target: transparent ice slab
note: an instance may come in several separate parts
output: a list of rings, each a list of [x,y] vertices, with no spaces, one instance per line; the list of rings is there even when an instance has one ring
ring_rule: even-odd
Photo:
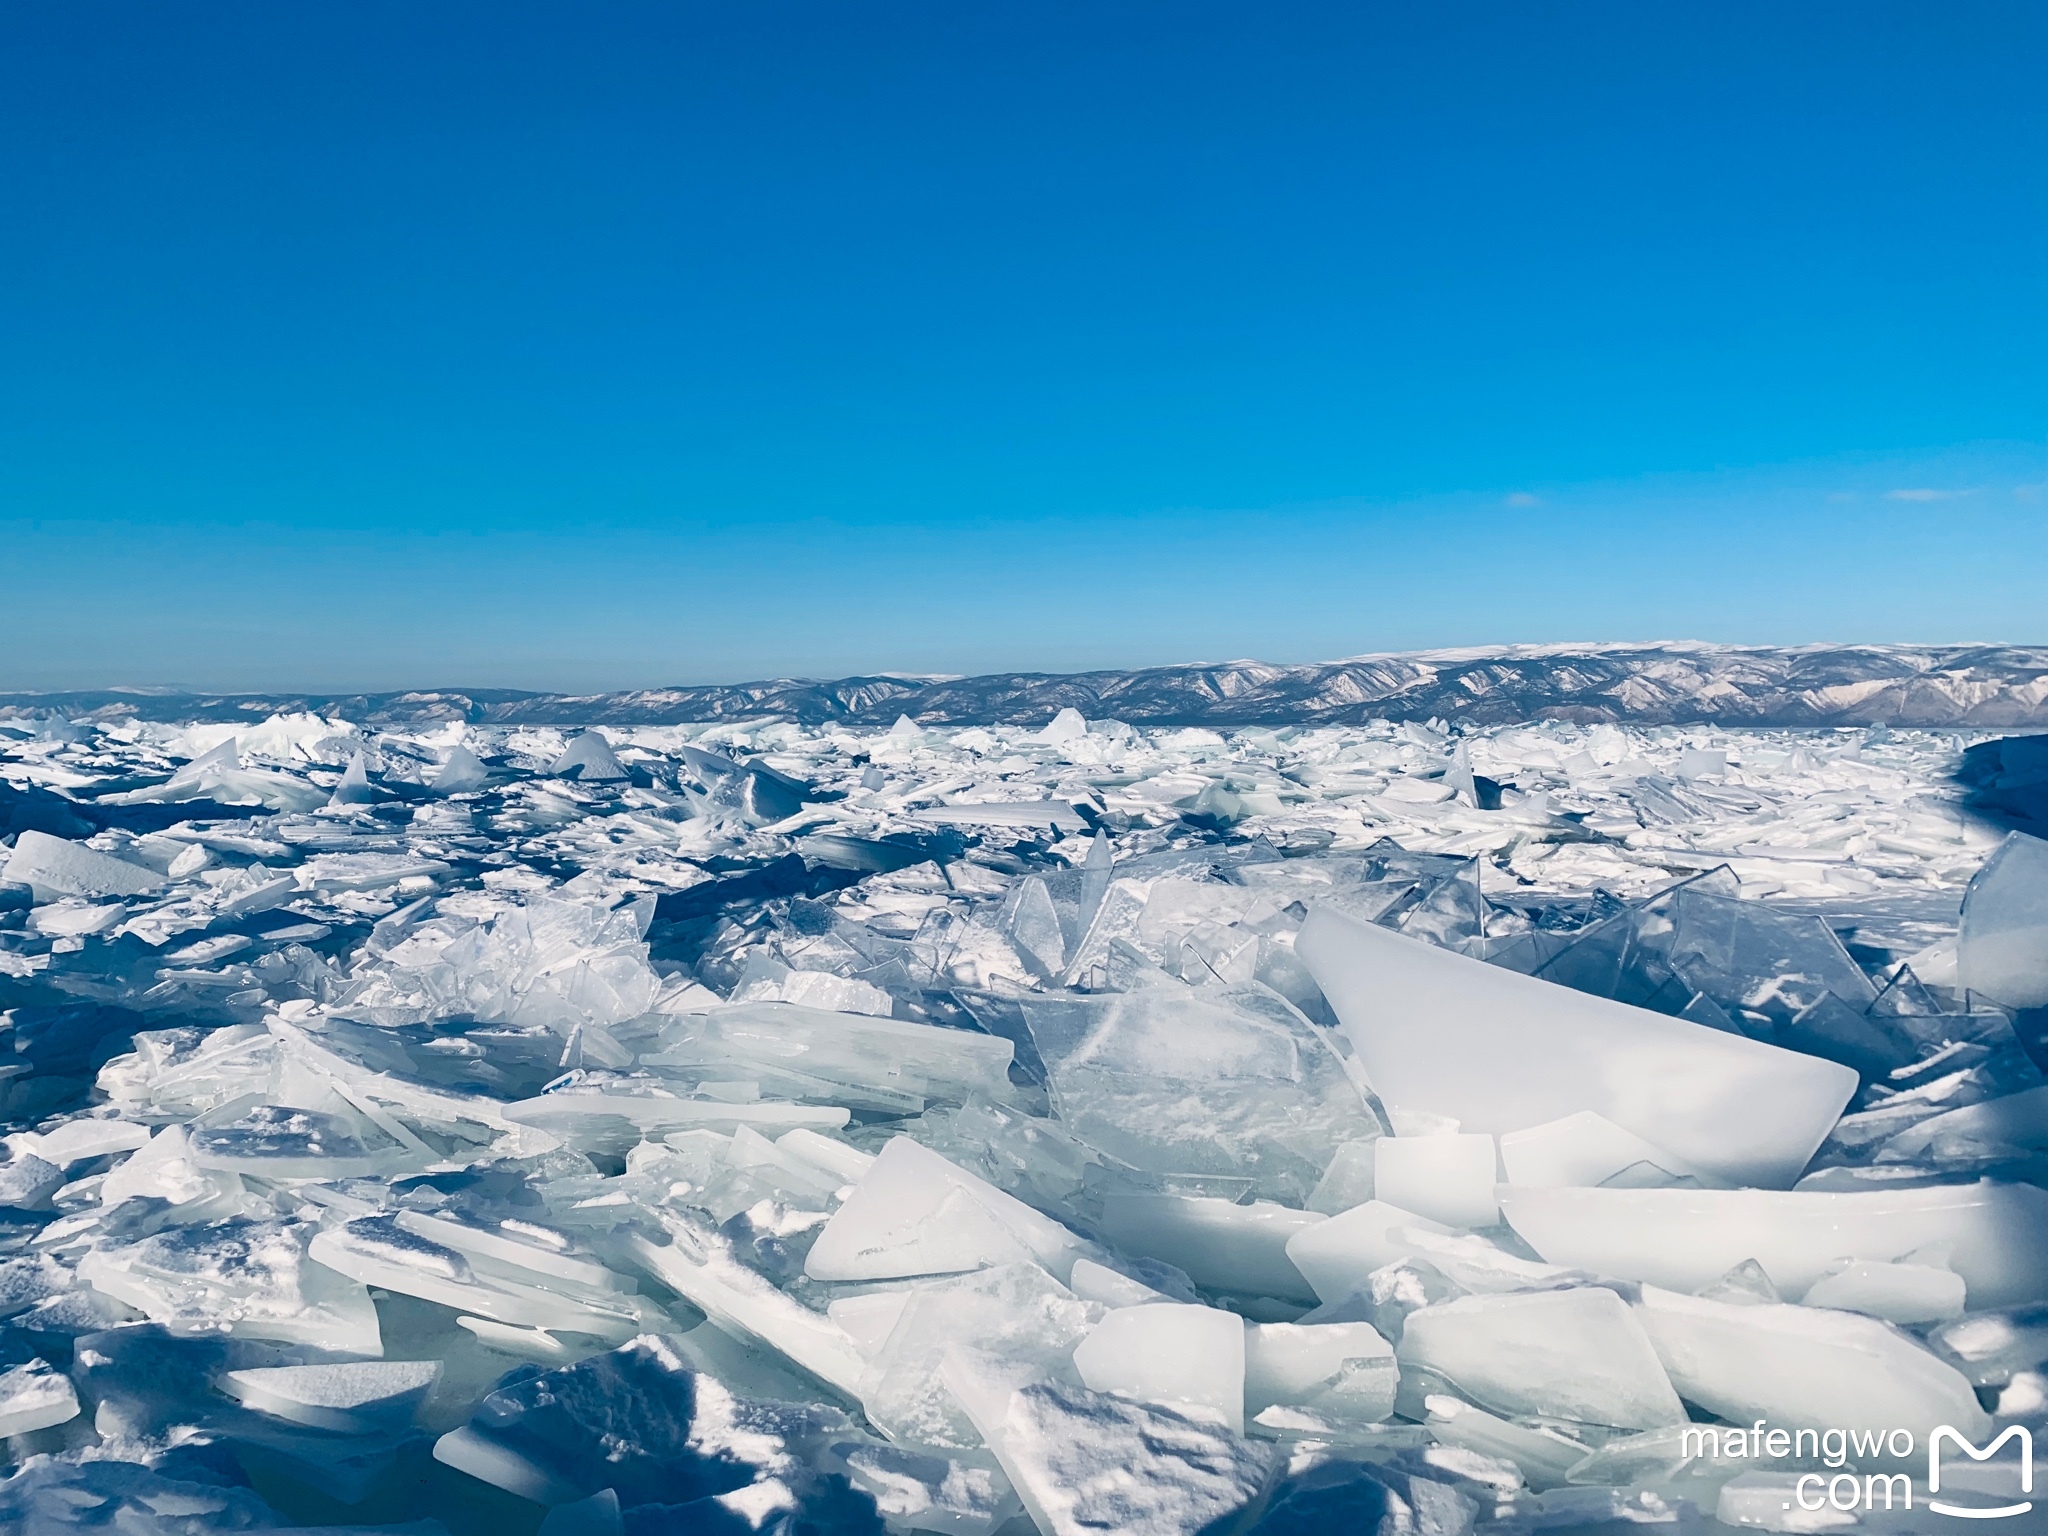
[[[1480,1405],[1502,1414],[1537,1415],[1632,1430],[1684,1422],[1685,1413],[1647,1334],[1627,1303],[1611,1289],[1587,1287],[1538,1293],[1466,1296],[1409,1314],[1398,1350],[1402,1365],[1435,1372]]]
[[[965,1345],[1013,1366],[1041,1372],[1063,1370],[1075,1347],[1104,1316],[1103,1306],[1082,1301],[1035,1264],[1021,1261],[950,1279],[922,1283],[909,1289],[886,1337],[860,1379],[860,1400],[871,1422],[893,1438],[934,1446],[971,1448],[981,1443],[980,1435],[940,1377],[947,1350]]]
[[[1973,878],[1964,897],[1957,954],[1958,980],[1965,989],[2013,1009],[2048,1007],[2048,841],[2013,831]]]
[[[1367,1321],[1339,1323],[1247,1323],[1244,1327],[1244,1409],[1252,1418],[1276,1404],[1301,1409],[1336,1423],[1361,1424],[1383,1422],[1393,1411],[1398,1372],[1393,1346]]]
[[[970,1031],[779,1002],[742,1004],[681,1016],[665,1026],[654,1049],[641,1055],[642,1065],[660,1069],[732,1068],[723,1075],[748,1078],[756,1067],[802,1075],[821,1084],[885,1090],[914,1098],[958,1103],[975,1096],[1000,1102],[1013,1096],[1007,1072],[1015,1053],[1011,1041]],[[832,1097],[831,1086],[823,1086],[819,1096]]]

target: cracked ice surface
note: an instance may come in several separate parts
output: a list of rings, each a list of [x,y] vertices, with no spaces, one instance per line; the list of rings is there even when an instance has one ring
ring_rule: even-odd
[[[2048,1094],[2042,1079],[2048,849],[1969,819],[1951,783],[1961,743],[1945,735],[1563,726],[1138,729],[1064,712],[1044,728],[691,727],[374,732],[306,713],[223,727],[0,716],[0,1433],[7,1435],[0,1526],[165,1536],[280,1527],[625,1536],[670,1532],[1547,1532],[1802,1526],[1782,1493],[1820,1462],[1700,1456],[1689,1426],[1990,1431],[2048,1424]]]

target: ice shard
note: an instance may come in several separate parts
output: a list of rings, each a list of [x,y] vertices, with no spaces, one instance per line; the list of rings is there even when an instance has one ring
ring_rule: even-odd
[[[155,871],[100,852],[84,845],[34,830],[21,831],[0,874],[0,880],[28,886],[39,904],[70,896],[98,899],[113,896],[133,896],[156,890],[166,881]]]
[[[24,1435],[68,1422],[79,1414],[80,1406],[72,1381],[38,1358],[0,1372],[0,1436]]]
[[[1374,1271],[1408,1256],[1415,1249],[1405,1235],[1410,1232],[1443,1233],[1449,1230],[1443,1225],[1380,1200],[1373,1200],[1320,1223],[1305,1223],[1287,1238],[1284,1251],[1289,1262],[1324,1303],[1340,1303],[1362,1287]]]
[[[1199,1283],[1223,1292],[1309,1301],[1317,1294],[1291,1256],[1293,1241],[1328,1221],[1318,1213],[1295,1210],[1265,1201],[1245,1205],[1221,1198],[1167,1194],[1113,1193],[1105,1197],[1102,1225],[1106,1237],[1130,1256],[1159,1259],[1182,1270]]]
[[[1247,1323],[1244,1327],[1244,1412],[1252,1418],[1277,1405],[1303,1410],[1333,1423],[1358,1425],[1384,1421],[1393,1411],[1398,1375],[1394,1349],[1369,1321],[1333,1323]]]
[[[1392,933],[1319,903],[1295,942],[1379,1094],[1395,1107],[1451,1116],[1467,1131],[1507,1135],[1588,1109],[1728,1183],[1784,1188],[1797,1178],[1858,1086],[1849,1068],[1531,978]]]
[[[1483,1407],[1509,1415],[1535,1415],[1627,1429],[1646,1429],[1685,1422],[1685,1412],[1648,1335],[1628,1304],[1611,1289],[1586,1287],[1548,1292],[1463,1297],[1412,1313],[1407,1319],[1398,1351],[1401,1363],[1434,1372]]]
[[[1922,1442],[1936,1425],[1949,1424],[1979,1440],[1991,1424],[1965,1377],[1912,1339],[1880,1321],[1853,1313],[1785,1304],[1737,1305],[1645,1286],[1636,1313],[1682,1398],[1734,1424],[1760,1419],[1781,1426],[1815,1426],[1886,1433],[1904,1427]]]
[[[1502,1188],[1506,1220],[1546,1261],[1687,1292],[1702,1289],[1736,1266],[1753,1259],[1782,1293],[1796,1297],[1823,1277],[1837,1260],[1897,1261],[1920,1250],[1941,1249],[1947,1266],[1965,1281],[1972,1310],[2048,1299],[2048,1191],[2034,1186],[1982,1183],[1852,1192],[1664,1189]]]
[[[1964,897],[1957,953],[1957,975],[1963,988],[2012,1009],[2048,1007],[2048,841],[2015,830],[1973,877]]]
[[[944,1274],[1025,1260],[1041,1262],[1055,1277],[1064,1276],[1087,1250],[1084,1242],[1068,1229],[907,1137],[893,1137],[820,1233],[805,1262],[805,1272],[815,1280],[850,1281]]]
[[[967,1346],[1013,1370],[1061,1370],[1103,1315],[1104,1308],[1081,1300],[1033,1262],[1016,1262],[949,1279],[924,1282],[905,1291],[882,1343],[874,1350],[859,1380],[859,1396],[871,1422],[895,1439],[929,1446],[973,1448],[980,1438],[958,1401],[943,1383],[941,1368],[949,1350]]]

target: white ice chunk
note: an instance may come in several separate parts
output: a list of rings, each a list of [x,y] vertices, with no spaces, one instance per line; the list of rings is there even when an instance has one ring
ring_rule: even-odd
[[[1266,1479],[1271,1452],[1224,1430],[1122,1399],[1040,1380],[1018,1381],[998,1363],[959,1348],[948,1353],[943,1378],[996,1456],[1043,1536],[1190,1536],[1222,1529],[1257,1496]]]
[[[164,878],[153,870],[110,856],[83,845],[34,830],[21,831],[0,875],[0,881],[25,884],[31,888],[33,899],[40,904],[71,896],[93,899],[144,894],[164,885]]]
[[[245,1369],[224,1373],[218,1384],[222,1391],[254,1410],[307,1426],[340,1432],[360,1432],[407,1423],[443,1370],[438,1361],[378,1361]]]
[[[1851,1192],[1659,1189],[1501,1189],[1502,1206],[1509,1223],[1548,1262],[1689,1292],[1701,1290],[1745,1260],[1756,1260],[1783,1294],[1801,1294],[1841,1258],[1891,1262],[1934,1245],[1947,1245],[1949,1266],[1967,1282],[1970,1307],[1977,1310],[2048,1299],[2048,1189],[1983,1183]]]
[[[1102,1231],[1119,1249],[1133,1256],[1160,1259],[1181,1269],[1197,1284],[1221,1292],[1307,1301],[1316,1295],[1290,1257],[1292,1240],[1327,1221],[1320,1213],[1295,1210],[1268,1202],[1240,1205],[1222,1198],[1158,1194],[1110,1194],[1103,1202]]]
[[[0,1438],[23,1434],[69,1422],[81,1409],[71,1381],[38,1358],[0,1373]]]
[[[1499,1214],[1495,1196],[1497,1152],[1493,1136],[1481,1133],[1381,1138],[1375,1145],[1374,1181],[1377,1198],[1453,1228],[1476,1228],[1494,1225]]]
[[[581,781],[623,780],[630,776],[619,762],[606,738],[595,730],[588,730],[575,738],[546,771],[551,775],[564,775],[576,773]]]
[[[1378,1093],[1393,1104],[1453,1116],[1467,1129],[1505,1135],[1589,1109],[1730,1183],[1783,1187],[1795,1180],[1858,1086],[1852,1069],[1536,979],[1356,920],[1319,903],[1296,938],[1296,950],[1321,986]]]
[[[1056,1276],[1065,1276],[1086,1246],[1068,1229],[909,1138],[893,1137],[820,1233],[806,1258],[805,1271],[814,1280],[847,1281],[945,1274],[1028,1259],[1041,1263]]]
[[[1254,1417],[1275,1404],[1303,1409],[1323,1419],[1348,1423],[1383,1422],[1392,1413],[1399,1376],[1394,1349],[1368,1322],[1245,1324],[1244,1412]]]
[[[2048,1006],[2048,842],[2014,831],[1973,877],[1964,898],[1958,942],[1958,976],[1962,987],[2011,1008],[2024,1009]]]
[[[430,786],[437,794],[452,795],[470,792],[483,788],[487,780],[488,771],[480,759],[466,746],[457,743],[450,751],[430,782]]]
[[[1675,1387],[1685,1399],[1732,1423],[1748,1424],[1757,1419],[1784,1426],[1887,1431],[1903,1426],[1921,1440],[1937,1425],[1947,1424],[1980,1441],[1991,1422],[1964,1376],[1893,1327],[1855,1313],[1781,1304],[1736,1305],[1644,1286],[1637,1313]]]
[[[1398,1352],[1402,1364],[1435,1371],[1480,1405],[1508,1415],[1537,1415],[1639,1430],[1685,1422],[1685,1413],[1648,1336],[1628,1305],[1611,1289],[1588,1287],[1544,1292],[1470,1296],[1418,1310],[1407,1317]]]
[[[1110,1312],[1073,1351],[1074,1366],[1089,1389],[1164,1407],[1189,1418],[1221,1422],[1237,1433],[1243,1430],[1246,1372],[1245,1325],[1236,1314],[1204,1306],[1165,1302],[1126,1307]]]
[[[1051,722],[1038,733],[1038,740],[1050,743],[1062,743],[1086,736],[1088,732],[1088,722],[1079,710],[1069,706],[1061,709],[1056,713]]]
[[[54,1194],[63,1186],[65,1179],[61,1168],[17,1144],[4,1147],[5,1157],[0,1160],[0,1207],[27,1209],[46,1208]]]
[[[1854,1311],[1903,1326],[1952,1320],[1964,1314],[1967,1286],[1962,1276],[1945,1267],[1913,1263],[1885,1263],[1860,1260],[1841,1265],[1814,1283],[1801,1300],[1803,1305]]]
[[[1305,1227],[1287,1240],[1286,1257],[1325,1304],[1340,1302],[1365,1285],[1372,1271],[1411,1255],[1414,1247],[1402,1238],[1403,1229],[1442,1234],[1449,1228],[1380,1200],[1374,1200],[1315,1225]]]
[[[1594,1111],[1588,1110],[1501,1136],[1500,1154],[1509,1184],[1537,1187],[1595,1187],[1638,1164],[1648,1163],[1677,1177],[1697,1177],[1696,1171],[1683,1159],[1626,1130]]]

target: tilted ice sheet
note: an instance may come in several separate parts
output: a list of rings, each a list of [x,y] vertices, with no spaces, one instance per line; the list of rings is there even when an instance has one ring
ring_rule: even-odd
[[[1401,1108],[1448,1115],[1475,1132],[1510,1133],[1589,1109],[1731,1182],[1783,1187],[1794,1182],[1856,1089],[1856,1074],[1841,1066],[1524,976],[1397,935],[1323,905],[1310,914],[1298,945],[1380,1094]]]

